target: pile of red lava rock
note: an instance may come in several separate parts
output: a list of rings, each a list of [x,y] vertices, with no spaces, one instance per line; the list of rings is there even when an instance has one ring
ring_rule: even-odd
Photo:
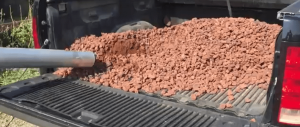
[[[70,48],[65,50],[78,51],[91,51],[97,54],[97,62],[93,68],[60,68],[54,73],[63,77],[81,78],[86,81],[127,91],[136,93],[140,90],[150,93],[160,91],[163,96],[169,96],[173,95],[178,91],[195,91],[190,98],[195,99],[203,93],[213,93],[238,86],[237,92],[244,89],[249,85],[257,85],[264,89],[268,88],[268,83],[270,79],[273,65],[273,56],[276,37],[282,27],[275,24],[269,24],[252,19],[240,18],[211,18],[209,19],[193,19],[178,25],[162,28],[156,28],[149,30],[130,31],[121,33],[114,33],[104,34],[100,37],[92,36],[83,37],[75,41]],[[101,74],[98,71],[106,71]],[[231,105],[223,105],[227,108]],[[233,96],[228,93],[228,97],[232,96]]]

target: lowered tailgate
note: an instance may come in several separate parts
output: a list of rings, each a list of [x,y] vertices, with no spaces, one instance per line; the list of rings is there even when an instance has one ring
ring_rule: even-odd
[[[200,108],[182,103],[174,102],[162,99],[158,97],[151,97],[146,95],[124,92],[124,91],[102,86],[98,86],[78,80],[73,80],[61,79],[53,75],[49,74],[31,79],[21,81],[1,88],[0,109],[1,111],[40,126],[78,126],[113,127],[130,127],[163,126],[176,126],[180,127],[201,126],[208,126],[212,127],[225,126],[241,126],[250,127],[257,126],[257,123],[248,120],[255,117],[237,117],[220,113],[206,109]]]

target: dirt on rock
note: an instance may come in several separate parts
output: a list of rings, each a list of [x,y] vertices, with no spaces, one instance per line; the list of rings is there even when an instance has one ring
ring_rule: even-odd
[[[276,37],[282,27],[275,24],[268,24],[264,22],[253,21],[255,19],[237,18],[211,18],[209,19],[193,19],[182,24],[164,28],[156,28],[149,30],[131,31],[120,33],[103,34],[101,37],[91,36],[83,37],[79,39],[67,50],[78,51],[91,51],[97,53],[97,61],[94,68],[61,68],[56,71],[55,74],[65,77],[79,78],[94,83],[136,93],[142,90],[149,93],[160,91],[163,96],[172,96],[178,91],[195,91],[190,97],[194,100],[203,93],[213,93],[237,86],[236,93],[244,89],[249,85],[257,85],[262,88],[267,89],[271,74],[273,63],[273,56]],[[233,100],[232,90],[230,94],[228,91],[228,99]]]

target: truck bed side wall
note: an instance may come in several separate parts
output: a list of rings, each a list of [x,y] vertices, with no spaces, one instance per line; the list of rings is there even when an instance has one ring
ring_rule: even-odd
[[[167,15],[173,24],[171,25],[175,25],[191,19],[195,17],[199,18],[228,17],[228,11],[226,7],[221,7],[201,6],[194,4],[176,4],[176,0],[168,3],[155,0],[112,0],[108,1],[104,0],[72,0],[67,2],[58,2],[56,1],[48,2],[47,9],[47,23],[52,26],[48,28],[48,37],[50,41],[50,48],[63,49],[69,46],[77,39],[84,36],[91,35],[100,36],[102,32],[106,33],[115,32],[115,30],[122,26],[135,21],[146,21],[157,27],[164,27],[164,19]],[[256,9],[232,8],[234,18],[235,17],[245,17],[254,18],[271,23],[280,23],[276,18],[277,11],[280,9]]]
[[[133,21],[140,20],[146,21],[150,23],[155,26],[162,26],[162,11],[160,5],[153,0],[149,0],[145,2],[141,0],[129,0],[131,1],[113,0],[108,1],[106,0],[78,0],[62,3],[50,3],[47,8],[47,21],[53,26],[48,29],[51,44],[50,48],[54,48],[61,49],[65,48],[69,46],[73,43],[75,39],[85,36],[89,35],[93,35],[100,36],[102,32],[106,33],[115,32],[116,28]]]

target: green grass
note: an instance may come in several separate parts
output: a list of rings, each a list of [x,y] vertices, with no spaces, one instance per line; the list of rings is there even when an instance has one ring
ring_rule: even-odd
[[[28,68],[27,70],[23,69],[17,70],[11,70],[5,71],[1,73],[0,74],[0,86],[8,85],[9,84],[22,80],[34,77],[41,75],[40,74],[37,69]],[[0,127],[37,127],[37,126],[22,120],[15,118],[14,117],[1,112],[0,113]]]
[[[24,69],[18,70],[12,70],[6,71],[1,74],[0,75],[0,86],[8,85],[9,84],[22,80],[34,77],[41,75],[40,74],[37,69],[33,69],[29,68],[31,69],[28,68],[24,74]]]

